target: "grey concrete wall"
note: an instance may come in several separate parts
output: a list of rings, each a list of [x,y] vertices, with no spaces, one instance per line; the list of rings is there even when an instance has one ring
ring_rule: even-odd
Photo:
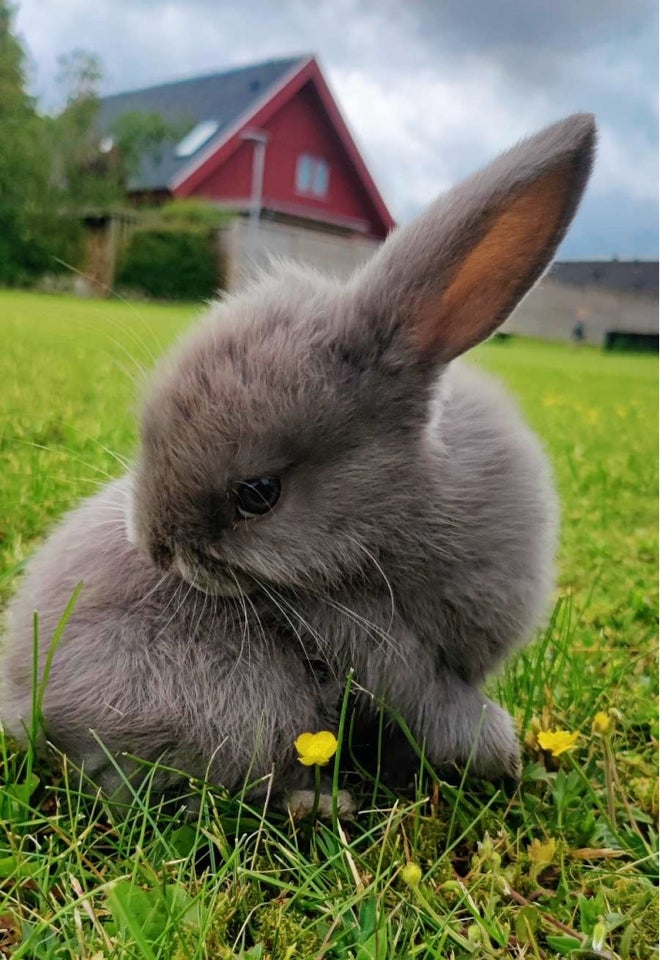
[[[502,328],[503,332],[552,340],[569,341],[576,322],[580,319],[584,325],[585,342],[602,346],[608,331],[658,333],[658,299],[651,296],[630,292],[620,292],[592,286],[570,286],[547,277],[542,280],[517,308]],[[286,257],[314,265],[325,272],[346,276],[370,257],[379,246],[378,241],[356,235],[347,237],[312,228],[265,220],[260,221],[257,230],[253,231],[247,219],[237,216],[221,234],[220,241],[226,265],[227,288],[231,291],[239,290],[259,268],[266,265],[270,256]]]
[[[231,291],[240,289],[259,268],[266,265],[270,256],[290,258],[313,265],[326,272],[345,277],[370,257],[379,245],[378,241],[357,235],[343,236],[316,229],[272,221],[260,220],[257,231],[253,231],[248,220],[237,216],[220,237],[226,260],[226,276],[227,288]]]
[[[545,277],[518,307],[502,328],[503,332],[536,337],[551,340],[570,340],[573,328],[578,319],[583,321],[586,342],[601,346],[608,331],[644,333],[658,333],[658,298],[630,292],[621,292],[590,287],[569,286]]]

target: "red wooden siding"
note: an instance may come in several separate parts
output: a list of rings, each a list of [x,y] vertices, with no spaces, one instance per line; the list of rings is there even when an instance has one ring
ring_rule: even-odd
[[[243,140],[231,155],[213,171],[192,191],[192,195],[197,196],[225,200],[249,200],[251,193],[253,144]]]
[[[356,226],[361,225],[369,236],[384,237],[386,230],[360,178],[357,174],[338,135],[329,120],[313,84],[309,81],[259,128],[268,132],[262,206],[319,219],[355,221]],[[251,193],[252,159],[253,144],[242,142],[234,152],[205,176],[191,191],[194,195],[230,201],[249,200]],[[296,192],[296,166],[299,155],[304,153],[323,159],[330,165],[328,193],[323,198]]]

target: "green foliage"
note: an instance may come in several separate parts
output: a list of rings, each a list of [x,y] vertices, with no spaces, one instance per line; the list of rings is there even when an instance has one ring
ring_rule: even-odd
[[[191,784],[193,819],[160,804],[143,787],[125,820],[119,820],[68,762],[48,770],[0,736],[0,950],[16,960],[61,960],[84,956],[101,960],[267,960],[271,958],[344,960],[425,957],[557,960],[565,955],[647,960],[657,953],[657,665],[656,636],[657,548],[657,365],[653,357],[617,355],[515,339],[478,348],[473,361],[499,374],[517,395],[551,455],[563,504],[558,605],[550,623],[533,644],[510,662],[493,692],[516,715],[525,747],[522,784],[512,792],[470,781],[458,787],[440,783],[411,801],[367,788],[361,814],[339,832],[330,824],[296,826],[272,809],[266,815],[199,783]],[[0,399],[2,478],[0,485],[0,588],[6,597],[33,546],[67,507],[121,471],[135,444],[134,379],[187,326],[195,307],[77,300],[0,291]],[[540,752],[534,735],[541,724],[580,733],[575,749],[554,759]],[[597,710],[614,717],[609,742],[591,728]],[[420,866],[421,881],[410,888],[400,871],[410,861]]]
[[[12,32],[12,11],[5,0],[0,0],[0,278],[0,284],[7,284],[33,275],[41,271],[48,258],[48,252],[38,230],[39,217],[49,190],[50,165],[49,158],[49,137],[47,125],[37,114],[32,98],[28,96],[25,87],[25,54],[20,43]]]
[[[140,291],[157,298],[199,300],[212,298],[220,287],[219,270],[219,256],[213,232],[164,226],[137,229],[132,235],[119,260],[115,282],[117,286]]]
[[[98,131],[100,64],[95,55],[78,49],[59,59],[63,106],[54,117],[40,116],[25,86],[25,52],[12,30],[12,10],[5,0],[0,0],[0,205],[0,286],[27,286],[40,276],[63,270],[61,262],[82,267],[83,237],[82,214],[105,213],[127,204],[127,182],[142,155],[155,156],[171,139],[178,139],[184,127],[170,124],[158,115],[134,112],[116,120],[113,149],[103,150]],[[199,296],[214,288],[218,281],[208,281],[208,256],[201,239],[181,240],[170,241],[170,256],[182,253],[187,272],[178,291],[166,292],[151,271],[142,288],[159,296]],[[203,222],[198,215],[193,226],[200,228]],[[204,223],[211,226],[210,216]],[[196,272],[192,265],[197,257]]]
[[[22,212],[0,210],[0,286],[30,286],[36,278],[46,273],[61,273],[81,263],[83,247],[83,225],[75,215],[61,214],[47,208],[39,211]]]
[[[64,93],[65,103],[63,108],[51,121],[53,143],[52,156],[53,181],[60,192],[60,204],[71,211],[106,210],[119,204],[125,196],[120,167],[116,155],[101,150],[96,122],[99,109],[98,88],[102,74],[100,62],[95,55],[82,50],[75,50],[71,54],[59,58],[59,81]]]
[[[165,147],[173,144],[181,138],[189,127],[189,123],[174,124],[166,120],[159,113],[136,111],[130,111],[119,116],[113,123],[110,131],[115,142],[122,167],[124,182],[128,181],[137,171],[143,158],[150,160],[156,164],[160,162]]]
[[[230,221],[233,216],[231,212],[219,208],[207,201],[194,198],[186,198],[168,201],[158,208],[156,215],[159,221],[172,227],[206,231],[218,229]]]
[[[79,53],[70,64],[71,71],[75,65],[79,79],[76,94],[72,93],[60,119],[39,116],[25,88],[25,55],[20,43],[12,32],[11,11],[4,0],[0,0],[0,169],[0,285],[26,285],[43,273],[61,270],[60,259],[78,266],[82,251],[82,227],[74,211],[80,198],[90,199],[84,166],[90,158],[88,127],[96,107],[88,86],[94,81],[93,59]]]

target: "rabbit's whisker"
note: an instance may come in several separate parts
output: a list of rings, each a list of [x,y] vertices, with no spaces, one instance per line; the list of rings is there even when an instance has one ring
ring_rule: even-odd
[[[105,286],[105,291],[128,307],[134,316],[144,327],[149,335],[153,340],[159,353],[163,351],[163,345],[158,339],[154,330],[145,317],[134,304],[111,287]],[[136,332],[133,326],[126,321],[122,321],[116,316],[110,317],[104,315],[105,322],[110,321],[118,327],[120,332],[129,334],[141,348],[145,350],[152,362],[156,362],[156,358],[147,345]],[[89,279],[87,275],[73,265],[61,259],[56,257],[57,261],[69,271],[85,280]],[[79,321],[81,326],[86,327],[83,322]]]
[[[71,460],[80,464],[104,476],[111,481],[118,479],[101,468],[73,454],[71,448],[51,446],[15,437],[14,442],[22,444],[51,453],[65,453]]]
[[[54,420],[53,423],[58,423],[67,428],[75,431],[87,440],[93,443],[110,456],[125,469],[129,469],[130,465],[128,460],[109,448],[100,441],[73,424],[60,420]]]
[[[187,591],[172,614],[153,639],[156,640],[161,636],[186,603],[191,592],[194,588],[192,584],[190,584]],[[162,612],[162,616],[167,612],[172,602],[182,589],[184,585],[184,581],[183,580],[177,588],[170,601]]]
[[[229,680],[242,663],[244,650],[247,646],[247,662],[249,667],[251,656],[249,638],[250,640],[250,626],[245,593],[241,588],[237,578],[231,569],[229,569],[230,576],[233,578],[238,591],[238,597],[241,603],[241,607],[243,616],[243,627],[241,631],[241,636],[239,652],[235,663],[228,675]],[[253,603],[252,606],[259,626],[261,626],[259,618]]]
[[[351,619],[354,623],[362,628],[377,641],[378,647],[384,646],[390,650],[394,656],[398,657],[405,661],[405,657],[402,651],[397,644],[395,639],[390,633],[386,632],[374,622],[369,620],[339,601],[324,594],[317,594],[320,600]]]
[[[347,539],[351,541],[355,546],[362,550],[371,561],[385,583],[390,597],[390,621],[386,630],[389,631],[395,619],[395,601],[394,592],[390,581],[382,567],[374,555],[362,544],[358,540],[345,533]]]
[[[300,631],[287,612],[285,608],[275,595],[267,588],[263,582],[260,582],[259,585],[262,590],[271,600],[283,615],[296,636],[302,650],[304,656],[308,663],[311,671],[313,669],[312,662],[310,658]],[[298,618],[304,623],[301,617]]]
[[[334,652],[327,638],[320,634],[316,628],[306,619],[302,615],[296,607],[271,585],[271,588],[280,601],[286,605],[293,615],[297,617],[303,627],[304,627],[310,632],[317,642],[318,648],[332,674],[333,678],[339,681],[339,677],[333,667],[331,662]]]
[[[194,631],[192,631],[191,636],[197,636],[209,601],[209,593],[204,592],[201,606],[201,610],[195,626]]]
[[[140,609],[153,594],[157,592],[171,574],[169,570],[164,573],[151,589],[144,595],[133,609],[136,610]]]

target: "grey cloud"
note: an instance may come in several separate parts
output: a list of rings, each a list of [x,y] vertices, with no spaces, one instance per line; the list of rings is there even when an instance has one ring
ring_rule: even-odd
[[[55,103],[54,81],[56,56],[78,46],[100,53],[105,69],[105,91],[110,92],[212,71],[264,58],[308,52],[318,54],[395,217],[405,220],[436,193],[527,132],[573,110],[594,110],[606,135],[594,183],[566,244],[572,256],[656,255],[657,61],[657,11],[651,0],[377,0],[109,0],[58,0],[56,13],[41,0],[21,0],[18,23],[33,53],[35,88],[47,105]]]
[[[527,0],[502,0],[494,4],[481,0],[453,0],[449,2],[435,2],[431,0],[417,0],[410,5],[421,36],[429,42],[439,39],[445,44],[454,46],[458,43],[465,48],[482,53],[497,51],[553,49],[561,52],[584,48],[615,36],[622,38],[640,31],[652,30],[657,19],[655,5],[648,0],[578,0],[553,0],[549,2],[531,2]],[[391,0],[386,1],[393,13],[399,5]]]

